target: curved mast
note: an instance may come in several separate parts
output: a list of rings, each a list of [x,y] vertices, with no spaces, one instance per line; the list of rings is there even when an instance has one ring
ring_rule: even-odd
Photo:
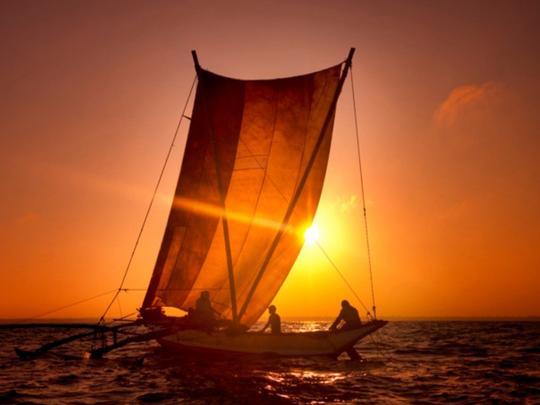
[[[211,132],[212,144],[217,176],[216,176],[218,188],[221,200],[221,207],[223,211],[221,218],[223,229],[227,266],[228,277],[232,315],[232,319],[235,324],[239,321],[238,320],[236,294],[231,246],[229,230],[229,225],[226,206],[225,202],[226,198],[226,191],[225,191],[219,175],[221,172],[221,164],[218,152],[216,146],[216,137],[214,131]],[[192,49],[192,56],[202,89],[204,85],[204,77],[200,74],[201,69],[196,51]]]

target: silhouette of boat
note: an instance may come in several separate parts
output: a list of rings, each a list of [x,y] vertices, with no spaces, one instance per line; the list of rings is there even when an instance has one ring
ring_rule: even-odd
[[[89,352],[89,357],[97,357],[132,342],[155,339],[163,346],[178,351],[230,354],[270,354],[280,356],[336,356],[345,351],[351,351],[356,342],[385,325],[386,321],[376,319],[375,304],[370,321],[348,330],[271,334],[248,332],[249,328],[259,319],[280,289],[302,248],[304,230],[311,225],[320,199],[329,156],[335,112],[339,96],[351,65],[354,52],[353,47],[346,60],[332,67],[300,76],[266,80],[239,80],[218,75],[202,68],[194,51],[193,55],[198,81],[187,141],[177,185],[156,263],[137,321],[111,327],[101,324],[95,329],[101,336],[112,335],[112,345],[104,337],[102,346]],[[172,307],[191,312],[202,290],[209,293],[211,304],[222,323],[220,328],[199,327],[188,319],[177,320],[163,316],[161,308]],[[20,357],[32,357],[64,343],[92,333],[88,332],[54,342],[32,352],[17,349]],[[151,331],[131,334],[128,328],[147,325]],[[128,336],[119,340],[121,334]]]
[[[191,329],[179,331],[171,335],[158,339],[159,343],[166,348],[184,354],[188,353],[192,355],[266,355],[282,357],[315,357],[326,356],[337,357],[342,353],[351,350],[356,342],[374,332],[386,324],[388,322],[381,320],[372,320],[355,329],[331,331],[321,331],[290,333],[271,334],[256,332],[249,332],[233,334],[226,331],[211,332]]]
[[[351,64],[354,48],[344,62],[324,70],[300,76],[270,80],[237,80],[217,75],[201,68],[193,53],[198,79],[198,85],[182,168],[161,248],[143,305],[143,310],[172,306],[185,310],[193,308],[200,291],[210,291],[212,304],[221,317],[229,320],[233,326],[241,325],[249,327],[262,315],[279,290],[301,249],[303,232],[312,222],[320,197],[329,154],[334,116],[339,95]],[[353,330],[329,332],[284,333],[276,335],[245,332],[182,330],[158,340],[162,345],[171,349],[290,356],[336,355],[351,347],[359,340],[383,326],[385,321],[373,320]]]

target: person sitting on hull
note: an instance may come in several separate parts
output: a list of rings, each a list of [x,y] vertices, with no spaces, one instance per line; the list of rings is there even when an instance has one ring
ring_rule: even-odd
[[[212,329],[216,324],[215,310],[213,308],[210,299],[210,295],[208,291],[202,291],[199,297],[196,302],[195,307],[192,311],[189,311],[189,317],[191,317],[192,321],[196,326],[201,327],[205,329]]]
[[[361,326],[361,321],[357,309],[352,306],[347,300],[343,300],[341,303],[342,308],[338,316],[329,329],[332,331],[341,330],[350,330],[355,329]],[[361,360],[361,357],[353,346],[352,346],[345,349],[344,352],[346,352],[351,360]]]
[[[342,330],[346,330],[355,329],[361,326],[361,321],[357,309],[352,306],[347,300],[343,300],[341,303],[342,308],[338,316],[333,323],[330,328],[331,331]],[[343,324],[340,326],[341,322]]]
[[[273,334],[280,334],[281,332],[281,324],[280,317],[277,313],[276,310],[276,306],[272,305],[268,307],[269,317],[268,321],[261,331],[262,332],[263,332],[270,326],[272,335]]]

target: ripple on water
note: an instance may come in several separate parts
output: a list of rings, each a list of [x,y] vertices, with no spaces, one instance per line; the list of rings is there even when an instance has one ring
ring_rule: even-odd
[[[237,359],[214,361],[190,358],[174,357],[154,344],[139,344],[109,355],[107,359],[96,361],[69,360],[56,356],[24,362],[15,359],[12,347],[24,340],[31,347],[66,334],[62,331],[46,330],[0,331],[0,403],[27,402],[55,404],[59,402],[88,403],[253,403],[254,398],[261,403],[381,402],[388,403],[431,403],[540,402],[540,371],[540,322],[393,322],[382,329],[373,340],[367,339],[356,347],[366,357],[360,362],[326,359]],[[325,322],[283,322],[286,330],[311,330],[327,327]],[[76,342],[68,352],[79,356],[89,347]]]

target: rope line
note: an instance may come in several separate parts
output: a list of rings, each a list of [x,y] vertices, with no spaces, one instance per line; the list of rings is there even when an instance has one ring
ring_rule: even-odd
[[[117,291],[113,289],[81,300],[50,310],[46,312],[42,313],[39,314],[23,320],[22,319],[21,323],[24,323],[50,314],[65,309],[84,303],[92,300],[112,293]]]
[[[365,197],[363,173],[361,160],[360,145],[356,102],[354,86],[353,70],[351,66],[351,85],[353,105],[356,137],[358,164],[360,178],[361,194],[363,213],[367,253],[371,292],[373,316],[376,320],[376,306],[374,288],[372,265],[371,252],[369,238],[368,224]]]
[[[360,298],[351,285],[344,276],[339,269],[335,263],[329,256],[325,250],[320,244],[317,240],[316,244],[329,262],[339,275],[356,298],[368,314],[369,316],[369,310],[367,307]]]
[[[120,296],[118,296],[116,301],[118,306],[120,317],[124,316],[123,315],[122,306],[121,308],[121,304],[120,300],[121,302]]]
[[[124,319],[131,317],[129,316],[136,315],[137,313],[136,311],[122,316],[119,318],[117,318],[113,319],[113,323],[115,321],[119,321],[126,320]]]
[[[137,237],[121,280],[120,285],[117,290],[111,301],[100,318],[98,324],[102,323],[106,315],[121,291],[132,263],[136,251],[152,207],[165,170],[175,144],[176,139],[182,122],[197,79],[197,75],[196,74],[192,84],[190,90],[175,131],[172,140],[154,190]]]

